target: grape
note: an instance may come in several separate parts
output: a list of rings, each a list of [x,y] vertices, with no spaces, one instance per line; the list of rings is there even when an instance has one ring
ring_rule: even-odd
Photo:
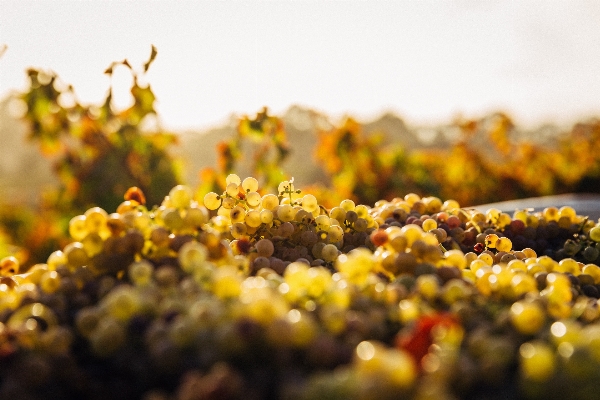
[[[239,176],[235,174],[229,174],[226,178],[226,184],[228,185],[231,183],[233,183],[237,185],[240,185],[242,182]]]
[[[184,209],[189,207],[191,202],[193,198],[193,193],[190,187],[183,185],[178,185],[171,189],[168,195],[170,199],[172,207],[180,209]]]
[[[240,222],[236,222],[231,225],[230,232],[233,238],[235,239],[239,239],[245,236],[247,232],[247,225],[244,223]]]
[[[227,184],[226,191],[227,195],[231,196],[233,198],[238,198],[238,196],[240,193],[240,187],[238,183],[230,182],[232,183]]]
[[[212,192],[208,192],[204,197],[203,202],[205,207],[209,210],[214,210],[218,209],[221,205],[221,201],[220,196],[216,193]]]
[[[152,276],[154,271],[154,267],[150,263],[146,261],[141,261],[133,263],[129,266],[128,270],[128,274],[130,279],[135,285],[142,286],[147,286],[152,280]]]
[[[281,204],[277,210],[277,218],[278,218],[283,222],[288,222],[293,220],[296,213],[297,212],[291,205],[287,204]]]
[[[344,209],[346,211],[354,211],[355,207],[355,202],[349,199],[344,199],[346,200],[342,200],[340,204],[340,208]]]
[[[278,231],[280,236],[285,237],[289,237],[293,234],[295,230],[294,225],[289,222],[283,222],[279,227]]]
[[[262,197],[262,199],[261,204],[263,209],[265,209],[273,211],[279,204],[279,200],[277,196],[273,194],[267,194]]]
[[[547,221],[558,221],[560,215],[559,213],[559,209],[556,207],[546,207],[542,212],[543,218]]]
[[[343,238],[344,232],[342,228],[338,225],[331,225],[328,230],[327,239],[330,243],[335,243],[340,242]]]
[[[260,239],[262,240],[257,241],[255,245],[255,247],[259,256],[268,258],[269,257],[274,254],[274,246],[272,241],[268,239]]]
[[[99,207],[93,207],[84,212],[85,220],[85,227],[88,232],[94,232],[98,233],[105,229],[107,224],[108,216],[106,211]]]
[[[324,246],[323,247],[320,252],[320,258],[327,262],[332,262],[336,260],[338,256],[339,252],[338,248],[334,245],[332,244],[328,244]]]
[[[0,382],[0,393],[16,397],[36,397],[39,388],[56,397],[91,397],[90,388],[115,387],[133,399],[146,396],[181,397],[184,386],[188,396],[223,397],[223,391],[207,393],[197,388],[230,388],[225,378],[237,381],[234,397],[271,398],[452,398],[497,396],[507,391],[518,398],[543,398],[551,390],[589,386],[592,393],[599,388],[589,377],[600,365],[600,311],[598,307],[600,267],[595,264],[600,248],[595,239],[596,221],[585,221],[570,208],[559,208],[557,220],[534,211],[517,211],[512,217],[497,210],[485,214],[459,207],[458,203],[414,194],[376,202],[372,207],[345,200],[327,212],[313,195],[301,195],[289,180],[281,201],[274,193],[259,197],[257,180],[230,177],[231,193],[206,195],[201,207],[186,188],[174,187],[158,208],[148,210],[132,196],[112,214],[94,207],[72,221],[73,242],[49,256],[47,262],[21,271],[15,266],[20,257],[0,260],[0,359],[6,358],[4,373],[21,393]],[[62,368],[46,368],[43,387],[25,386],[20,376],[29,356]],[[136,379],[114,385],[114,373]],[[97,397],[113,396],[113,389],[98,389]],[[87,384],[63,387],[83,376]],[[48,311],[33,315],[33,305]],[[329,381],[329,392],[319,385]],[[219,369],[217,363],[232,363]]]
[[[249,207],[254,208],[256,208],[260,206],[262,201],[262,198],[259,193],[255,192],[256,191],[251,191],[246,194],[246,201]]]
[[[229,217],[232,223],[238,223],[244,221],[246,216],[246,210],[241,205],[237,205],[231,209],[230,214],[229,212]]]
[[[47,271],[41,276],[39,286],[40,284],[40,289],[47,293],[51,294],[56,292],[60,286],[61,279],[56,271]]]
[[[72,242],[66,246],[63,250],[66,259],[66,263],[71,269],[75,269],[81,267],[85,265],[89,262],[89,258],[86,252],[82,243],[78,242]]]
[[[86,224],[86,219],[85,215],[79,215],[72,218],[69,223],[69,233],[74,240],[79,241],[83,239],[88,233],[88,230]]]
[[[204,207],[189,207],[186,211],[184,218],[184,225],[190,227],[197,228],[201,228],[205,224],[209,222],[209,217],[208,210]]]
[[[261,213],[255,210],[251,210],[251,211],[246,212],[244,217],[244,221],[247,226],[251,228],[256,228],[260,226],[262,222],[261,219]]]
[[[274,216],[272,211],[268,209],[264,209],[260,211],[260,217],[261,223],[267,224],[271,224],[273,220]]]
[[[583,250],[582,254],[584,259],[588,261],[594,261],[600,256],[600,252],[597,247],[592,246],[588,246],[583,249]]]
[[[600,226],[595,226],[589,232],[589,238],[596,242],[600,242]]]
[[[0,260],[0,276],[12,276],[19,273],[20,267],[20,263],[16,257],[12,256],[6,256]]]
[[[544,310],[537,304],[533,302],[519,301],[514,303],[513,303],[510,309],[511,315],[511,321],[517,330],[521,333],[527,335],[532,335],[538,332],[544,325],[546,318]]]
[[[368,224],[367,220],[362,218],[358,218],[352,225],[355,230],[359,232],[363,232],[367,230],[368,226]]]
[[[527,342],[521,345],[519,349],[521,371],[525,379],[527,379],[538,382],[545,382],[550,379],[554,372],[556,363],[554,354],[551,348],[545,343],[535,341],[533,342]]]
[[[360,218],[366,218],[369,214],[369,208],[365,205],[357,205],[354,209],[353,211],[356,212],[357,216]]]
[[[302,197],[301,203],[303,209],[309,212],[313,212],[319,208],[317,200],[315,196],[311,194],[307,194]]]
[[[509,239],[505,237],[501,237],[500,239],[499,237],[495,243],[495,248],[499,251],[509,252],[512,248],[512,241]]]
[[[498,242],[499,238],[497,234],[493,233],[486,235],[485,240],[485,246],[488,248],[496,248],[496,243]]]
[[[181,267],[184,271],[188,272],[192,272],[202,267],[206,261],[208,257],[208,250],[206,246],[202,244],[195,241],[189,241],[182,246],[179,251],[178,258]]]
[[[85,236],[81,242],[82,246],[88,257],[88,258],[92,258],[102,252],[104,246],[104,242],[101,236],[97,233],[91,233]]]
[[[431,218],[427,218],[427,219],[423,221],[422,227],[424,231],[429,231],[433,230],[437,228],[437,223],[435,220]]]
[[[326,215],[319,215],[316,219],[315,217],[315,222],[317,226],[317,230],[319,231],[323,231],[327,232],[331,226],[331,222],[330,218]]]
[[[247,192],[255,192],[257,191],[259,187],[258,180],[252,177],[248,177],[243,180],[241,184],[244,191]]]

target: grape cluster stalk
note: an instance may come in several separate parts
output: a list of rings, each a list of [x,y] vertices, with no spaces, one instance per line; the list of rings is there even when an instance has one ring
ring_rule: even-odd
[[[327,210],[313,194],[303,194],[291,180],[282,182],[275,193],[263,193],[256,178],[228,175],[225,190],[196,199],[191,187],[176,185],[159,207],[147,208],[143,191],[131,187],[113,214],[96,206],[70,220],[71,243],[49,255],[47,262],[24,270],[14,255],[0,260],[0,399],[140,399],[149,400],[240,399],[518,399],[593,398],[600,389],[600,224],[576,213],[571,207],[550,207],[539,213],[518,209],[511,215],[492,208],[484,212],[461,207],[456,201],[412,194],[367,206],[348,199]]]

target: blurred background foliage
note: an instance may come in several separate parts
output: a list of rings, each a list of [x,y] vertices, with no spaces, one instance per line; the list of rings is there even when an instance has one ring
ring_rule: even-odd
[[[386,132],[365,134],[363,125],[350,116],[333,127],[317,129],[311,154],[302,154],[305,163],[317,165],[321,178],[301,187],[303,191],[313,193],[325,207],[333,207],[346,198],[371,206],[378,200],[403,196],[409,192],[456,200],[463,206],[523,198],[574,192],[600,192],[600,120],[594,119],[579,123],[560,135],[551,147],[530,138],[516,137],[516,127],[510,117],[500,112],[478,119],[458,119],[450,123],[451,129],[457,133],[452,143],[414,148],[390,140]],[[111,87],[101,105],[84,105],[79,103],[72,87],[61,84],[56,74],[34,69],[27,71],[31,85],[20,97],[26,106],[24,116],[28,129],[27,141],[36,143],[40,154],[52,162],[56,182],[35,205],[7,203],[0,206],[0,256],[16,253],[25,266],[45,261],[49,253],[66,244],[68,220],[93,206],[99,206],[111,213],[123,200],[123,195],[130,186],[139,186],[146,195],[149,206],[158,205],[173,186],[183,182],[183,161],[175,155],[179,136],[160,129],[154,106],[155,97],[151,87],[140,83],[156,55],[154,47],[148,60],[138,72],[126,60],[112,64],[104,73],[110,75],[115,67],[124,67],[131,71],[133,82],[131,89],[132,105],[124,110],[114,110]],[[296,149],[292,146],[282,118],[270,115],[266,107],[253,117],[240,117],[232,137],[222,137],[215,150],[217,163],[199,170],[199,183],[195,188],[199,200],[209,191],[223,191],[227,174],[244,171],[258,179],[264,192],[273,192],[280,181],[291,178],[298,172],[286,169],[286,160]],[[149,119],[157,125],[153,130],[147,129]]]

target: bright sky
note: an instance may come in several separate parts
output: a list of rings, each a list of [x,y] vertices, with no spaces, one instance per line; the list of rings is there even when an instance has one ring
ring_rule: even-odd
[[[335,118],[347,114],[368,120],[386,111],[393,111],[410,123],[425,124],[447,122],[458,113],[473,118],[498,109],[509,113],[518,124],[534,126],[542,122],[569,123],[591,115],[600,116],[600,1],[494,1],[472,0],[440,1],[189,1],[46,1],[0,0],[0,44],[9,46],[0,60],[0,97],[26,87],[25,69],[30,66],[49,68],[74,87],[81,102],[97,102],[104,97],[109,81],[103,72],[110,62],[127,58],[138,69],[148,57],[152,43],[158,48],[158,56],[147,77],[158,99],[157,107],[163,124],[170,129],[203,128],[225,121],[231,114],[253,114],[266,105],[275,113],[281,113],[294,103],[322,111]],[[119,101],[123,103],[127,73],[119,70],[114,79]]]

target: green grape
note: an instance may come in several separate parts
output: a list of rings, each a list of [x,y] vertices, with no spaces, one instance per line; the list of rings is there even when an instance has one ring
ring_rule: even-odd
[[[268,209],[264,209],[260,211],[260,219],[261,223],[267,224],[267,225],[272,223],[274,218],[274,215],[272,211]]]
[[[237,204],[236,199],[235,199],[231,197],[226,197],[222,199],[221,208],[228,210],[229,210],[233,209],[236,205]]]
[[[260,226],[262,222],[261,219],[261,213],[255,210],[251,210],[245,213],[244,221],[245,223],[248,227],[256,228]]]
[[[309,212],[312,212],[318,209],[319,207],[317,200],[315,196],[311,194],[307,194],[303,196],[301,201],[303,209]]]
[[[331,226],[331,222],[330,218],[326,215],[319,215],[316,219],[315,217],[315,222],[317,225],[317,230],[327,232]]]
[[[66,257],[62,251],[60,250],[56,250],[50,254],[47,260],[48,270],[55,270],[60,266],[66,265],[67,261]]]
[[[239,185],[242,183],[241,179],[238,175],[234,174],[229,174],[226,178],[226,184],[228,185],[231,183],[235,183],[233,184]]]
[[[141,302],[138,293],[134,287],[127,285],[120,285],[111,291],[102,299],[102,303],[106,308],[107,312],[115,319],[121,321],[128,321],[133,316],[141,310]]]
[[[343,208],[338,206],[331,209],[329,213],[329,217],[336,220],[341,224],[343,224],[346,219],[346,213],[347,211]]]
[[[486,214],[486,220],[492,223],[492,224],[496,224],[498,221],[502,212],[499,209],[495,208],[491,208],[486,211],[485,216]]]
[[[410,354],[403,350],[385,347],[383,344],[375,341],[363,341],[358,344],[355,351],[355,367],[357,370],[358,376],[366,381],[375,381],[390,385],[395,388],[409,388],[414,384],[418,377],[418,371],[414,361]]]
[[[71,269],[75,269],[81,267],[85,265],[89,262],[89,258],[86,252],[82,243],[78,242],[72,242],[66,246],[63,250],[66,260],[66,264]]]
[[[540,341],[533,341],[522,344],[519,349],[520,361],[520,368],[524,378],[530,380],[537,382],[547,382],[552,376],[556,368],[556,361],[553,350],[546,344]]]
[[[496,234],[492,234],[494,233],[486,235],[485,240],[485,246],[488,248],[496,248],[496,244],[499,239],[499,236]]]
[[[437,228],[437,223],[434,219],[430,218],[424,220],[422,226],[423,230],[427,232],[428,232]]]
[[[161,218],[165,227],[172,231],[176,231],[181,229],[184,225],[184,221],[179,210],[174,208],[166,208],[161,214]]]
[[[262,197],[261,205],[263,209],[274,211],[277,206],[279,206],[279,200],[277,196],[273,194],[267,194]]]
[[[290,205],[288,204],[283,204],[278,207],[277,212],[277,218],[283,222],[288,222],[293,220],[297,211]]]
[[[415,284],[416,289],[422,296],[431,301],[435,299],[439,292],[440,288],[439,282],[437,276],[429,274],[425,274],[417,277]]]
[[[46,293],[51,294],[56,292],[60,288],[61,280],[60,275],[55,271],[47,271],[41,276],[39,286],[40,284],[40,289]]]
[[[13,329],[18,329],[24,327],[30,330],[37,328],[43,329],[37,322],[39,320],[44,321],[46,325],[44,329],[57,326],[58,324],[58,320],[55,313],[47,306],[41,303],[35,303],[23,305],[12,314],[6,323],[6,326]]]
[[[596,226],[592,228],[591,228],[588,235],[589,235],[589,238],[596,242],[600,242],[600,226]]]
[[[93,207],[84,212],[85,220],[85,226],[88,232],[94,232],[98,233],[107,228],[107,224],[108,218],[108,213],[103,209],[99,207]]]
[[[0,276],[12,276],[19,273],[20,267],[20,263],[16,257],[12,256],[5,256],[0,261]]]
[[[345,199],[340,202],[340,207],[346,211],[353,211],[355,208],[355,202],[349,199]]]
[[[72,218],[69,223],[69,233],[72,238],[77,241],[81,240],[88,234],[88,230],[86,224],[86,219],[85,215],[79,215]]]
[[[147,261],[143,260],[136,262],[132,263],[128,268],[128,275],[131,281],[137,286],[145,286],[149,285],[152,280],[152,276],[154,272],[154,267]]]
[[[178,260],[182,270],[188,273],[191,273],[203,267],[208,258],[209,251],[204,244],[194,241],[189,241],[180,248],[178,255]]]
[[[90,233],[83,238],[81,242],[82,246],[86,253],[89,258],[92,258],[102,252],[104,245],[104,241],[101,236],[97,233]]]
[[[234,239],[239,239],[245,236],[247,232],[247,227],[245,223],[241,222],[236,222],[231,225],[230,232]]]
[[[194,206],[187,209],[183,219],[185,227],[200,228],[209,221],[209,216],[207,208],[203,207]]]
[[[353,211],[356,212],[359,218],[366,218],[369,214],[369,209],[366,205],[362,205],[362,204],[356,206]]]
[[[335,243],[340,242],[343,238],[344,232],[342,228],[338,225],[331,225],[328,230],[327,239],[329,243]]]
[[[512,241],[509,239],[505,237],[499,237],[495,243],[495,248],[499,251],[507,252],[511,250],[512,248]]]
[[[335,245],[331,244],[327,244],[321,249],[320,254],[320,258],[327,262],[332,262],[336,260],[338,256],[339,252],[338,248]]]
[[[247,192],[257,192],[259,187],[258,180],[253,177],[246,177],[241,184],[244,191]]]
[[[527,335],[531,335],[535,334],[541,330],[545,323],[546,319],[545,311],[536,302],[521,301],[513,303],[510,309],[510,316],[513,326],[521,333]]]
[[[462,251],[458,250],[449,250],[444,253],[444,258],[446,263],[451,266],[461,269],[465,269],[467,266],[467,260],[465,256]]]
[[[254,191],[253,191],[246,193],[246,201],[249,207],[254,208],[256,208],[260,206],[262,201],[260,194]]]
[[[229,217],[232,223],[243,222],[245,218],[246,214],[246,210],[240,205],[236,205],[238,206],[233,207],[230,212]]]
[[[211,192],[209,192],[204,196],[203,203],[205,207],[209,210],[214,210],[218,209],[221,205],[221,201],[220,197],[217,193]]]
[[[238,198],[238,197],[240,193],[240,188],[239,184],[233,182],[226,185],[226,193],[233,198]]]
[[[546,207],[542,212],[543,218],[547,221],[558,221],[560,216],[559,209],[556,207],[552,206],[550,207]]]
[[[171,202],[171,206],[178,209],[185,209],[189,207],[193,198],[193,194],[192,190],[189,186],[183,185],[177,185],[171,189],[168,196]]]

